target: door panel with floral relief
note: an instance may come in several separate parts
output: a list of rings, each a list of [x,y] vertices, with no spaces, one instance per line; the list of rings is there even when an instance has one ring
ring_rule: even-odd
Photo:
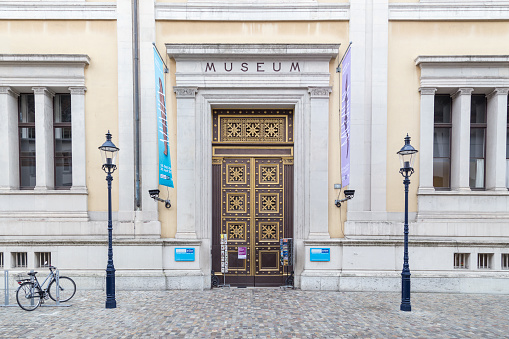
[[[228,244],[228,271],[225,282],[234,286],[277,286],[284,283],[283,268],[280,264],[279,243],[281,238],[292,237],[293,231],[293,110],[213,110],[213,181],[212,222],[213,226],[212,239],[212,270],[218,273],[220,268],[219,242],[220,234],[227,234]],[[245,248],[245,258],[239,256],[239,248]]]

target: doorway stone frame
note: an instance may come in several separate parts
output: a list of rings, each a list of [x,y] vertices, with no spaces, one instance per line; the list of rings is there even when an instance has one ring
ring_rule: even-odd
[[[330,62],[337,57],[339,44],[301,44],[297,45],[261,44],[166,44],[167,54],[176,61],[176,84],[175,89],[177,104],[177,160],[176,164],[177,180],[177,225],[176,242],[186,243],[199,241],[197,270],[187,275],[203,276],[203,287],[210,287],[211,251],[212,218],[212,109],[218,107],[247,108],[293,108],[295,129],[294,158],[294,205],[295,271],[298,285],[299,276],[305,269],[305,241],[329,240],[328,227],[328,132],[329,108],[330,80]],[[275,60],[283,62],[298,62],[303,67],[299,73],[283,72],[277,74],[261,72],[206,73],[209,60],[234,62],[269,63]]]

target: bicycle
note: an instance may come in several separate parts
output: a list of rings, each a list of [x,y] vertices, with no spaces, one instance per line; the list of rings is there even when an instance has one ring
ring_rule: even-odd
[[[18,279],[19,286],[16,293],[16,299],[19,306],[26,311],[33,311],[48,299],[48,297],[54,301],[65,302],[71,299],[75,295],[76,289],[76,284],[71,278],[63,276],[58,276],[58,291],[57,288],[57,280],[56,267],[52,266],[48,266],[50,272],[41,285],[36,276],[37,272],[31,272],[27,274],[31,277],[27,279]],[[48,281],[47,287],[43,288],[47,281]]]

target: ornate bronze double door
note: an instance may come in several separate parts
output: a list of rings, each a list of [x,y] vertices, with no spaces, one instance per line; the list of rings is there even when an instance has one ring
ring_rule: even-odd
[[[245,143],[238,145],[229,138],[227,119],[221,121],[221,117],[232,117],[232,113],[219,110],[214,113],[218,115],[215,126],[221,131],[221,122],[225,131],[223,140],[229,141],[229,146],[224,142],[217,142],[213,150],[213,244],[212,253],[213,269],[217,275],[221,270],[221,253],[220,234],[226,234],[228,242],[228,273],[226,273],[226,283],[235,286],[279,286],[283,284],[287,274],[292,268],[284,268],[280,263],[280,239],[293,236],[293,145],[288,143],[288,126],[289,122],[287,110],[280,114],[257,115],[254,110],[251,114],[238,114],[238,110],[233,112],[240,123],[239,130],[245,132],[255,120],[258,131],[269,130],[274,119],[283,118],[283,123],[277,129],[285,128],[285,142],[263,144],[263,140],[258,140],[260,144]]]

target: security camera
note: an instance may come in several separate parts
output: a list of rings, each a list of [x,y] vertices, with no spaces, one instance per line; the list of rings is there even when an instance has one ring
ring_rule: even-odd
[[[345,190],[344,192],[345,198],[350,199],[354,197],[355,191],[356,190]]]
[[[158,189],[152,189],[154,190],[149,190],[149,193],[150,197],[154,199],[154,201],[158,201],[163,202],[166,208],[171,208],[171,203],[169,199],[165,200],[161,199],[159,196],[160,190]]]
[[[154,190],[149,190],[149,194],[151,198],[155,199],[159,196],[160,190],[158,189],[152,189]]]
[[[353,198],[355,193],[355,190],[345,190],[344,192],[345,198],[340,200],[339,199],[335,200],[334,204],[339,208],[343,202],[344,202]]]

